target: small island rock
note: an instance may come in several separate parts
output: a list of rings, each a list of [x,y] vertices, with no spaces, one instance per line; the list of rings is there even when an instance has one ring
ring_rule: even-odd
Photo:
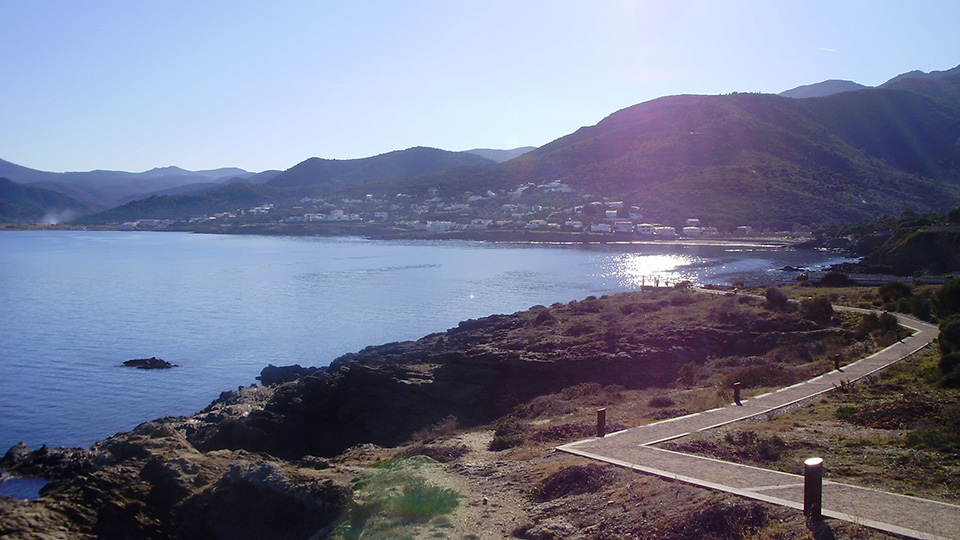
[[[134,367],[140,369],[166,369],[174,367],[178,367],[177,365],[155,357],[140,359],[133,359],[123,362],[123,365],[129,367]]]

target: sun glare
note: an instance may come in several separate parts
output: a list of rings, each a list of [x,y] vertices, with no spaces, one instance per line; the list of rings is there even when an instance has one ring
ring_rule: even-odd
[[[683,270],[696,262],[696,258],[682,255],[657,255],[625,254],[610,258],[608,276],[618,279],[621,287],[637,288],[645,286],[671,286],[682,281],[688,280],[696,284],[697,278],[693,272],[687,272]]]

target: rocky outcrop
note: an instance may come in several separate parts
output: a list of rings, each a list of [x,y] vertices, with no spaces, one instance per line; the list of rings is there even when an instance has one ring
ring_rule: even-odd
[[[127,360],[123,362],[123,366],[128,367],[132,367],[140,369],[167,369],[179,366],[155,357],[150,358],[136,359]]]
[[[417,341],[385,344],[342,356],[329,365],[272,387],[273,396],[247,415],[199,425],[187,435],[191,443],[202,450],[243,449],[295,459],[307,454],[330,457],[364,441],[391,447],[407,440],[411,435],[452,415],[465,427],[490,422],[532,398],[586,382],[637,388],[674,383],[680,367],[688,363],[701,364],[709,357],[762,355],[789,339],[798,344],[821,338],[834,331],[792,314],[763,311],[746,300],[680,291],[653,293],[633,293],[533,309],[512,315],[497,315],[463,322],[445,333],[429,335]],[[683,326],[675,323],[682,313],[700,313],[695,322]],[[295,366],[287,375],[302,371]]]

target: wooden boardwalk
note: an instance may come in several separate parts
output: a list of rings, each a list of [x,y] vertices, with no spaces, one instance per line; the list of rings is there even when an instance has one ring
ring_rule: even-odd
[[[867,377],[927,346],[938,336],[938,327],[911,318],[899,317],[900,324],[915,330],[914,334],[872,355],[805,382],[715,409],[616,432],[604,437],[575,442],[559,447],[560,451],[633,469],[639,471],[770,503],[802,509],[803,477],[796,475],[655,448],[655,444],[750,418],[771,414],[808,401],[840,385]],[[960,506],[824,480],[823,488],[823,516],[845,520],[880,530],[909,537],[936,540],[960,540]],[[867,311],[851,308],[841,308],[853,311]]]

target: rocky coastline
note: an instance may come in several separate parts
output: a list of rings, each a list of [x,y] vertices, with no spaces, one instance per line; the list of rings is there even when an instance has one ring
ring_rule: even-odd
[[[613,388],[634,389],[671,386],[688,369],[720,357],[761,357],[789,342],[794,347],[828,338],[848,339],[843,329],[765,307],[761,300],[675,289],[595,298],[462,322],[455,328],[414,341],[377,345],[340,357],[325,368],[267,366],[261,374],[261,384],[223,393],[197,415],[156,419],[95,444],[89,449],[11,448],[0,462],[4,472],[50,480],[38,500],[0,498],[0,536],[7,538],[324,538],[330,535],[361,475],[355,460],[369,448],[404,446],[439,424],[452,421],[465,431],[489,424],[541,396],[584,384]]]

